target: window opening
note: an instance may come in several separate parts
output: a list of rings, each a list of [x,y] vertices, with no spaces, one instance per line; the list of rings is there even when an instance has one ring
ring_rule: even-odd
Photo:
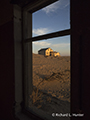
[[[54,21],[55,19],[53,19],[54,22],[51,26],[50,22],[51,20],[45,22],[45,15],[44,17],[44,21],[42,15],[40,18],[40,13],[38,16],[38,11],[32,14],[37,14],[37,18],[34,18],[33,21],[35,23],[35,19],[37,24],[36,25],[34,24],[33,27],[32,33],[33,33],[32,38],[29,37],[28,40],[26,37],[26,43],[27,45],[30,41],[30,46],[32,40],[33,48],[32,58],[33,76],[32,74],[33,89],[32,94],[27,97],[27,98],[30,98],[26,100],[28,100],[30,110],[42,117],[43,115],[43,118],[51,119],[54,117],[52,113],[54,112],[57,113],[62,113],[60,114],[69,113],[70,111],[70,35],[70,26],[69,17],[70,19],[69,12],[70,14],[69,8],[70,10],[69,0],[67,4],[62,2],[63,0],[59,0],[59,2],[61,1],[64,5],[62,9],[68,9],[68,16],[66,24],[68,25],[64,25],[64,23],[65,21],[59,24],[57,21],[57,17],[56,18],[56,22]],[[40,29],[42,28],[48,28],[46,27],[50,25],[50,26],[53,30],[49,31],[46,29]],[[59,29],[54,28],[55,26],[53,25],[55,22],[56,27],[58,25],[59,27],[57,27]],[[55,6],[51,7],[49,7],[49,9],[54,7],[58,5],[56,3]],[[50,51],[48,55],[47,53],[48,49]],[[63,16],[64,15],[65,11],[64,11],[62,15]],[[54,15],[56,14],[58,17],[58,15],[59,14],[54,13]],[[41,23],[43,23],[41,26],[40,28],[40,24]],[[64,17],[60,17],[64,19],[66,18]],[[60,84],[60,86],[58,87],[56,86]],[[47,24],[49,25],[44,24],[44,23],[49,23]],[[42,25],[45,25],[45,27],[42,26]],[[63,36],[64,37],[59,37],[59,36]],[[44,39],[48,39],[49,40],[44,40]],[[38,40],[42,40],[43,41],[38,41]],[[61,27],[62,25],[63,23],[63,27]],[[35,26],[38,25],[39,25],[39,27],[37,26]],[[55,88],[56,90],[52,89]],[[43,13],[45,9],[44,8]],[[54,67],[51,66],[55,65],[54,66]],[[66,89],[63,88],[66,87]],[[68,115],[67,119],[69,117]],[[53,38],[56,37],[58,38]],[[60,66],[62,65],[63,67]],[[42,50],[41,48],[42,46]],[[45,50],[46,48],[46,52]],[[51,87],[51,91],[50,89]]]
[[[70,113],[70,35],[62,37],[61,37],[45,40],[33,42],[33,63],[33,91],[31,96],[30,97],[30,102],[29,107],[33,109],[36,114],[38,109],[38,114],[40,115],[42,110],[44,118],[47,116],[48,119],[53,119],[52,118],[52,113],[62,113],[62,114],[66,113]],[[46,51],[47,51],[50,50],[49,54],[48,55]],[[48,115],[51,117],[51,118],[48,117]]]
[[[70,29],[70,1],[68,0],[58,0],[58,1],[48,6],[33,13],[32,20],[33,18],[33,29],[32,33],[33,33],[32,35],[33,37],[46,34],[54,32],[61,31],[66,29]]]

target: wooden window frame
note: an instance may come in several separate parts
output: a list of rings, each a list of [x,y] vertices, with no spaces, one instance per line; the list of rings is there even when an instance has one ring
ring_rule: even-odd
[[[22,13],[22,27],[23,25],[22,30],[22,47],[23,45],[22,52],[23,52],[22,55],[23,59],[22,57],[23,61],[23,83],[22,81],[23,85],[23,99],[22,108],[22,112],[28,115],[33,119],[33,118],[37,118],[37,120],[40,119],[42,120],[42,118],[38,115],[33,114],[28,107],[28,96],[31,94],[32,90],[32,59],[31,61],[32,55],[32,42],[35,41],[46,39],[46,40],[50,38],[60,37],[68,35],[72,34],[71,33],[70,29],[66,29],[61,31],[49,33],[50,34],[41,35],[36,37],[32,37],[32,13],[38,10],[39,9],[41,9],[44,4],[45,0],[44,2],[40,2],[42,3],[37,5],[37,2],[34,6],[33,4],[31,8],[30,5],[28,5],[24,7],[23,6]],[[54,0],[54,2],[56,1],[58,0]]]

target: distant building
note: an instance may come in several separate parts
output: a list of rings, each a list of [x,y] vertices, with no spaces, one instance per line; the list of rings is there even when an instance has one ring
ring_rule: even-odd
[[[53,51],[49,53],[51,54],[49,55],[54,56],[60,56],[60,53],[55,51]]]
[[[44,49],[40,49],[38,52],[38,54],[40,54],[46,56],[60,56],[60,53],[52,50],[51,48],[42,48]]]

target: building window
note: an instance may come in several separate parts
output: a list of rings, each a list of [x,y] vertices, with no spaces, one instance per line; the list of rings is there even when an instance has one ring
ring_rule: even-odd
[[[60,47],[61,51],[62,51],[63,47],[68,48],[69,53],[66,53],[66,54],[62,52],[63,56],[65,56],[64,59],[64,67],[67,67],[65,66],[66,64],[70,65],[70,59],[66,57],[69,55],[70,56],[70,32],[70,19],[69,21],[70,15],[69,17],[70,12],[69,9],[70,11],[69,5],[70,7],[70,1],[66,2],[66,0],[63,1],[62,4],[63,7],[58,6],[60,1],[55,2],[51,7],[41,9],[41,13],[40,11],[36,11],[35,12],[33,7],[29,9],[29,12],[26,11],[26,8],[23,14],[24,22],[24,28],[23,28],[25,32],[24,35],[24,45],[23,43],[24,49],[24,66],[25,70],[24,81],[24,92],[25,104],[25,108],[31,112],[32,111],[41,117],[43,116],[44,119],[52,119],[53,115],[53,112],[59,113],[64,110],[66,109],[62,107],[61,111],[57,111],[59,110],[57,109],[54,111],[52,110],[54,109],[49,109],[51,104],[53,108],[53,105],[57,103],[57,108],[60,107],[63,105],[59,104],[61,100],[65,101],[63,98],[65,93],[65,89],[57,89],[57,87],[52,85],[52,84],[56,81],[52,81],[55,79],[56,76],[56,79],[60,79],[59,83],[63,85],[63,83],[67,84],[67,81],[63,80],[64,75],[67,74],[66,78],[64,79],[69,79],[68,86],[70,86],[70,66],[68,66],[63,72],[63,68],[58,68],[57,72],[51,71],[50,75],[45,76],[45,75],[44,71],[48,73],[50,73],[47,71],[53,69],[53,68],[44,70],[43,68],[48,64],[36,65],[41,63],[36,60],[42,60],[42,58],[43,56],[35,54],[32,54],[33,49],[34,49],[37,53],[38,49],[39,44],[40,45],[44,47],[46,47],[45,46],[50,48],[51,44],[50,40],[51,41],[53,41],[52,43],[55,49],[53,50],[59,52],[57,48]],[[53,86],[49,86],[49,82],[47,85],[46,87],[44,86],[45,87],[39,86],[44,83],[43,82],[47,82],[45,84],[50,80],[52,80],[50,84],[51,85]],[[50,93],[49,87],[53,87],[56,89],[56,93]],[[37,21],[38,22],[34,23],[33,30],[32,29],[31,25],[33,21],[37,20]],[[56,94],[57,93],[61,92],[59,93],[62,94],[58,100],[58,98]],[[64,58],[62,57],[60,58],[56,59],[58,60],[62,60]],[[45,19],[44,13],[44,11],[47,17]],[[59,16],[63,14],[64,15],[63,18]],[[53,10],[56,11],[53,16]],[[52,21],[50,20],[49,22],[50,17],[52,17]],[[32,41],[34,44],[33,48],[32,47]],[[68,15],[66,15],[67,9],[68,11]],[[71,111],[63,111],[67,113]],[[40,73],[40,69],[43,73],[44,74]],[[42,88],[43,88],[46,90],[44,91],[43,91]],[[48,41],[45,41],[45,39],[48,39]],[[49,106],[45,107],[45,104]],[[39,22],[40,21],[41,25],[41,27],[39,23]],[[47,59],[48,58],[44,58],[43,60]],[[53,63],[53,64],[57,65],[54,62]],[[50,11],[51,8],[51,13],[49,13]],[[33,36],[32,37],[32,33],[33,31]],[[58,67],[60,65],[58,64],[57,64]],[[70,101],[69,100],[69,105],[70,105]],[[35,16],[31,16],[35,14]],[[53,61],[52,57],[51,60],[52,61]],[[48,86],[48,88],[48,90],[47,90],[47,86]],[[41,19],[39,20],[39,19],[36,19],[39,18]],[[60,20],[56,19],[59,18]],[[59,41],[60,43],[56,42]],[[49,91],[48,92],[44,92],[46,91]],[[68,22],[68,23],[66,22],[67,20]],[[46,27],[49,26],[49,28]],[[42,40],[42,42],[39,41]],[[53,84],[55,85],[57,83]],[[67,103],[66,101],[65,105]],[[66,41],[68,41],[69,39],[69,42]],[[39,83],[38,81],[39,78]],[[43,87],[41,88],[38,87]],[[65,12],[65,16],[64,14]],[[25,19],[26,17],[26,21]],[[59,23],[60,21],[60,25]],[[63,26],[62,24],[63,22]],[[55,46],[56,44],[56,48]],[[37,51],[36,49],[37,47]],[[36,68],[36,72],[35,70]],[[34,73],[33,71],[34,69]],[[69,107],[70,110],[70,106]],[[42,115],[41,113],[42,111]],[[48,113],[49,111],[49,115]]]

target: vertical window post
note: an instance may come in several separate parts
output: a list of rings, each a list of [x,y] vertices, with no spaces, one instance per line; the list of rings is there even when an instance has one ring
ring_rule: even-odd
[[[25,107],[28,107],[29,103],[28,102],[29,99],[28,98],[32,92],[32,41],[28,42],[30,43],[25,43],[25,41],[27,38],[31,38],[32,36],[32,14],[25,10],[23,10],[23,47],[24,51],[23,49],[24,53],[23,52],[24,56],[23,54],[24,58],[24,73],[23,71],[24,75],[24,93],[25,103]]]

